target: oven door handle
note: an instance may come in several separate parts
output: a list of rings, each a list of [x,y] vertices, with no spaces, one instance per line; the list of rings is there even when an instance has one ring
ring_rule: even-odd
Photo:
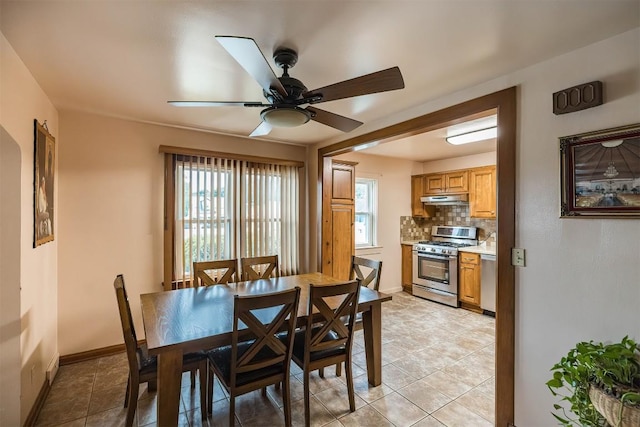
[[[428,258],[441,260],[456,259],[457,259],[457,255],[440,255],[422,252],[413,252],[420,258]]]

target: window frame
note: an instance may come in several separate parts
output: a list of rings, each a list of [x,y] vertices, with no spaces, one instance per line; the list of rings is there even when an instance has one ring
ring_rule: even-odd
[[[375,175],[356,175],[355,186],[365,184],[368,188],[368,193],[370,196],[368,202],[368,211],[365,212],[356,210],[357,203],[356,203],[354,198],[354,225],[355,223],[355,218],[359,215],[366,215],[370,218],[368,229],[370,237],[370,241],[363,243],[355,243],[355,249],[362,249],[374,247],[377,247],[378,233],[378,200],[379,176]],[[354,227],[354,235],[355,233],[355,225]],[[355,241],[355,234],[354,236],[354,243]]]

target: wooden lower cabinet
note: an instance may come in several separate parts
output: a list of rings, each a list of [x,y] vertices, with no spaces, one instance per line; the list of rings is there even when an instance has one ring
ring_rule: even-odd
[[[480,254],[460,251],[459,256],[459,300],[462,307],[473,311],[482,312],[481,306],[481,271]]]
[[[403,290],[407,292],[412,294],[412,245],[408,244],[401,244],[402,252],[402,267],[401,271],[402,281],[402,286]]]

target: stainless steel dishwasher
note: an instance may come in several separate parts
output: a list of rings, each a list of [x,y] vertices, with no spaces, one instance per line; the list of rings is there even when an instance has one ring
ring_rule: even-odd
[[[489,254],[481,254],[481,309],[495,313],[496,301],[496,256]]]

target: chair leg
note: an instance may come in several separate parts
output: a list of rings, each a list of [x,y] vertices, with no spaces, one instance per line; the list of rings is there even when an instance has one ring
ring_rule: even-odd
[[[234,427],[235,423],[235,395],[231,393],[230,392],[229,411],[229,425],[230,427]]]
[[[318,371],[320,378],[324,378],[324,368],[322,367],[323,368],[319,368]]]
[[[267,391],[266,387],[263,387],[261,391],[262,391],[262,396],[265,397],[267,396]]]
[[[291,413],[290,390],[290,379],[288,375],[283,382],[283,396],[282,394],[284,406],[285,424],[286,427],[291,427]]]
[[[131,375],[129,375],[127,382],[126,390],[125,393],[124,408],[127,408],[130,391]]]
[[[130,378],[130,384],[128,397],[128,401],[126,405],[127,409],[126,421],[125,426],[128,427],[132,427],[137,406],[137,401],[139,389],[139,383],[137,382],[134,384],[133,378]]]
[[[149,381],[148,382],[148,390],[149,392],[153,392],[157,391],[157,380],[151,380]]]
[[[348,358],[345,362],[345,372],[347,379],[348,396],[349,400],[350,412],[355,412],[354,386],[352,372],[352,366],[351,362]]]
[[[304,372],[304,400],[305,422],[305,427],[310,427],[310,395],[309,397],[310,391],[309,387],[310,377],[310,373],[307,367],[305,367]]]
[[[208,385],[207,390],[208,412],[210,416],[213,412],[212,413],[213,408],[214,386],[214,373],[213,369],[209,366],[209,362],[207,362],[208,366],[207,371]]]
[[[190,373],[191,385],[191,389],[195,389],[196,375],[195,369],[193,371],[192,369]]]
[[[207,411],[208,399],[207,393],[208,377],[208,362],[209,361],[205,360],[201,362],[200,361],[198,370],[199,370],[200,395],[201,415],[203,424],[207,417],[208,409]],[[192,386],[194,385],[194,381],[192,379]]]
[[[342,365],[341,363],[337,363],[336,366],[336,376],[341,376],[342,372]]]

